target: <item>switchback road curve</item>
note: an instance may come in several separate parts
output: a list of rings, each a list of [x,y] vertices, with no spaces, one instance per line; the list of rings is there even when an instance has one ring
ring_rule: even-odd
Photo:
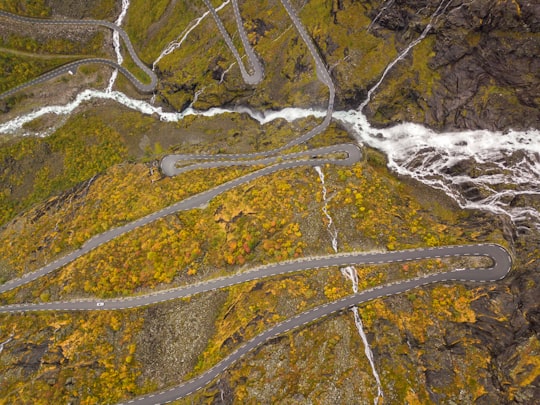
[[[150,404],[165,403],[185,396],[200,389],[244,355],[260,345],[278,335],[333,313],[376,298],[397,294],[431,283],[450,281],[481,282],[498,280],[504,277],[511,268],[512,260],[507,251],[499,245],[481,245],[454,246],[376,253],[350,253],[319,257],[314,257],[262,266],[241,273],[145,295],[106,300],[82,300],[33,304],[16,304],[0,307],[0,312],[106,310],[118,310],[155,304],[258,279],[310,269],[336,266],[392,263],[433,258],[471,256],[486,256],[491,258],[493,265],[485,269],[463,269],[423,276],[379,286],[312,309],[280,323],[253,338],[213,367],[198,377],[167,390],[135,398],[127,403]],[[189,170],[217,167],[245,165],[270,165],[263,168],[186,199],[140,219],[97,235],[83,244],[80,248],[31,273],[0,286],[0,293],[22,286],[54,271],[112,239],[173,213],[202,206],[219,194],[252,180],[284,169],[302,166],[319,166],[327,163],[349,165],[361,159],[360,149],[354,145],[339,145],[283,155],[283,150],[304,142],[325,130],[331,121],[335,95],[335,90],[329,73],[313,43],[288,0],[281,0],[299,34],[305,42],[315,62],[317,78],[329,88],[329,99],[326,117],[321,124],[282,147],[271,151],[246,154],[210,155],[169,155],[161,161],[161,171],[168,176],[177,175]],[[239,63],[242,75],[248,84],[255,84],[262,80],[264,72],[251,47],[246,44],[237,0],[233,0],[235,18],[252,70],[251,74]],[[37,20],[40,22],[80,25],[91,24],[105,26],[119,32],[134,60],[139,60],[138,66],[151,76],[154,87],[157,80],[153,74],[137,57],[125,32],[112,23],[92,20]],[[41,77],[12,90],[13,92],[56,76],[53,70],[47,78]],[[214,10],[212,14],[225,40],[230,47],[225,29]],[[0,11],[0,16],[17,19],[21,22],[34,22],[35,19],[10,15]],[[100,58],[100,62],[119,69],[125,74],[131,74],[111,61]],[[74,67],[89,61],[83,60],[70,65],[64,65],[64,73]],[[140,91],[148,91],[149,87],[139,82],[142,87],[133,82]],[[231,50],[237,59],[239,54],[232,46]],[[211,11],[212,7],[208,1],[204,0]]]
[[[282,147],[270,151],[247,154],[203,155],[173,155],[165,157],[160,164],[164,174],[171,176],[193,169],[237,165],[267,164],[273,160],[275,164],[223,184],[213,189],[196,195],[132,222],[105,232],[92,238],[77,250],[52,262],[45,266],[18,279],[11,280],[0,286],[0,294],[29,283],[60,268],[105,243],[117,237],[172,213],[202,206],[214,197],[239,185],[279,170],[306,165],[316,166],[328,163],[349,165],[359,161],[361,157],[359,148],[354,145],[335,145],[331,147],[292,154],[289,159],[301,159],[296,161],[287,159],[287,155],[277,155],[288,148],[305,142],[326,129],[331,121],[335,92],[334,85],[324,64],[313,43],[288,0],[281,0],[299,33],[308,46],[316,65],[317,76],[329,89],[330,95],[326,116],[323,122],[311,130]],[[126,33],[121,28],[110,22],[97,20],[45,20],[19,16],[0,10],[0,15],[25,23],[81,25],[101,25],[118,31],[125,42],[132,57],[139,61],[138,66],[155,75],[138,58]],[[248,42],[245,48],[251,63],[257,73],[259,62]],[[183,168],[177,168],[175,161],[188,160],[211,160],[210,162],[193,164]],[[343,152],[348,156],[344,159],[329,159],[319,158],[319,154]],[[244,30],[236,0],[232,0],[235,4],[235,16],[239,31]],[[219,17],[210,3],[206,2],[218,23]],[[32,81],[33,84],[46,79],[42,77]],[[223,27],[221,35],[227,35]],[[111,60],[106,63],[115,64]],[[218,26],[224,27],[221,22]],[[308,156],[308,160],[302,158]]]
[[[146,84],[142,82],[137,78],[128,70],[112,60],[101,58],[88,58],[73,62],[59,67],[34,79],[20,85],[1,94],[0,99],[6,98],[26,88],[49,80],[75,70],[81,65],[92,64],[100,64],[109,66],[119,70],[136,88],[139,92],[146,93],[150,93],[154,91],[157,85],[158,79],[154,72],[148,67],[141,60],[135,51],[129,37],[125,31],[115,24],[107,21],[99,20],[54,20],[21,16],[0,10],[0,17],[7,18],[23,24],[54,25],[67,26],[98,26],[105,27],[117,32],[122,39],[128,51],[134,62],[150,79],[150,83]]]
[[[189,285],[138,296],[103,300],[77,300],[31,304],[14,304],[0,307],[0,312],[61,311],[106,310],[120,310],[146,306],[224,288],[251,281],[301,271],[339,266],[388,264],[429,259],[475,256],[489,257],[493,262],[493,266],[486,268],[460,269],[444,273],[432,274],[373,288],[380,296],[396,294],[418,286],[436,282],[454,280],[479,282],[494,281],[504,278],[510,269],[512,261],[510,256],[505,249],[498,245],[490,244],[478,244],[382,252],[356,252],[317,257],[312,257],[260,266],[247,271],[223,277],[212,279]],[[356,295],[369,299],[375,299],[365,291]],[[329,312],[323,311],[324,316],[334,311],[332,306]],[[305,321],[302,313],[298,319]]]
[[[76,250],[62,257],[35,271],[26,274],[20,278],[10,280],[0,286],[0,294],[29,283],[51,273],[102,245],[118,237],[166,216],[181,211],[189,210],[203,206],[215,197],[240,185],[281,170],[304,166],[318,166],[326,164],[351,165],[361,160],[361,154],[358,146],[350,144],[337,145],[290,154],[290,159],[287,155],[259,160],[218,161],[195,164],[179,169],[174,168],[175,158],[162,168],[165,173],[174,174],[199,168],[206,168],[239,165],[251,166],[259,164],[267,164],[273,162],[274,164],[222,184],[212,189],[200,193],[134,221],[119,227],[111,229],[93,237]],[[324,158],[324,154],[337,153],[343,154],[344,158]]]
[[[221,159],[253,158],[278,154],[292,147],[306,142],[312,138],[325,131],[331,121],[334,108],[336,90],[329,72],[326,66],[307,31],[296,14],[295,10],[289,0],[280,0],[292,21],[298,33],[307,46],[315,64],[315,69],[318,80],[326,86],[329,92],[327,110],[324,120],[318,125],[312,129],[294,139],[285,145],[271,151],[263,152],[257,152],[243,155],[237,154],[220,155]],[[242,63],[240,54],[236,49],[230,37],[216,11],[208,0],[204,0],[212,15],[219,30],[238,63],[244,81],[249,84],[259,83],[263,78],[264,70],[252,47],[249,43],[245,30],[243,26],[238,4],[238,0],[233,0],[234,13],[239,33],[250,64],[253,68],[254,72],[249,74]],[[198,156],[199,159],[215,159],[215,156]]]
[[[124,402],[128,404],[134,403],[143,405],[168,403],[198,391],[242,357],[267,341],[290,330],[304,325],[331,314],[374,299],[401,293],[422,286],[438,282],[459,281],[472,281],[479,282],[499,280],[507,274],[511,267],[512,261],[510,256],[505,249],[497,245],[472,245],[468,246],[459,246],[368,254],[359,256],[368,260],[362,264],[373,263],[385,263],[428,258],[476,255],[491,257],[495,265],[487,269],[470,269],[456,270],[445,273],[437,273],[384,285],[362,291],[339,300],[319,306],[280,323],[253,338],[204,373],[175,387],[156,393],[143,396]]]
[[[243,79],[245,83],[252,85],[260,83],[264,77],[264,70],[251,45],[248,39],[247,34],[244,28],[238,4],[238,0],[232,0],[233,6],[238,32],[249,62],[252,68],[253,72],[249,74],[242,61],[242,59],[232,40],[219,16],[209,0],[203,0],[212,15],[221,34],[236,60],[240,70]]]

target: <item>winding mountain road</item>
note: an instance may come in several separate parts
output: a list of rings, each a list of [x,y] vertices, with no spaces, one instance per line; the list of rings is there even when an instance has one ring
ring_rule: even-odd
[[[395,263],[425,259],[445,258],[471,256],[484,256],[492,259],[494,266],[487,268],[459,269],[444,273],[438,273],[426,275],[379,286],[359,292],[339,300],[321,305],[278,324],[251,339],[204,373],[175,387],[129,400],[124,403],[151,404],[167,403],[186,396],[202,388],[242,357],[272,338],[334,313],[374,299],[402,293],[423,286],[439,282],[459,281],[464,282],[479,282],[496,281],[505,277],[511,269],[512,259],[506,250],[499,245],[489,244],[452,246],[424,249],[405,250],[380,253],[350,253],[320,257],[315,257],[263,266],[235,275],[208,280],[200,283],[140,296],[99,301],[93,300],[85,300],[31,304],[17,304],[0,307],[0,312],[56,311],[115,310],[132,308],[150,305],[227,287],[237,284],[283,274],[305,270],[337,266]]]
[[[178,202],[144,217],[116,228],[111,229],[93,237],[76,250],[31,273],[27,273],[22,277],[8,281],[0,286],[0,294],[29,283],[49,274],[106,243],[118,237],[166,216],[182,211],[194,209],[205,205],[215,197],[238,186],[278,171],[303,166],[315,166],[327,164],[351,165],[359,161],[361,157],[360,149],[356,145],[346,144],[322,148],[290,154],[296,160],[287,160],[287,155],[255,161],[250,160],[233,162],[225,162],[219,161],[196,164],[180,169],[175,169],[171,160],[166,160],[172,164],[166,164],[163,170],[173,175],[177,173],[200,168],[220,167],[226,165],[246,165],[250,166],[264,162],[281,160],[280,162],[224,183],[212,189],[200,193]],[[344,159],[324,158],[312,158],[313,154],[317,155],[331,153],[341,153],[346,155]],[[172,155],[176,156],[192,156],[190,155]]]
[[[375,292],[366,295],[367,291],[356,294],[355,297],[362,297],[362,302],[382,296],[400,293],[412,288],[431,283],[451,280],[484,282],[498,280],[507,275],[511,265],[511,258],[505,249],[498,245],[490,244],[480,244],[381,252],[356,252],[306,258],[257,267],[247,271],[229,276],[211,279],[198,283],[143,295],[97,301],[96,299],[7,305],[0,307],[0,312],[63,311],[102,310],[118,310],[146,306],[228,287],[246,282],[294,272],[338,266],[383,264],[432,259],[471,256],[483,256],[491,258],[494,263],[492,267],[454,270],[450,272],[432,274],[377,287],[371,290]],[[297,317],[301,321],[308,319],[303,313]],[[354,303],[347,306],[358,304]]]
[[[75,70],[82,65],[91,64],[102,64],[119,70],[136,88],[139,92],[146,93],[150,93],[154,91],[157,85],[158,79],[154,72],[144,64],[135,51],[128,35],[122,28],[115,24],[107,21],[99,20],[57,20],[27,17],[13,14],[0,9],[0,16],[22,24],[43,25],[77,26],[99,26],[107,28],[117,32],[122,39],[128,52],[137,66],[150,78],[150,83],[146,84],[142,82],[132,74],[129,70],[112,60],[101,58],[88,58],[66,64],[52,70],[34,79],[20,85],[1,94],[0,99],[7,98],[24,89],[47,81]]]
[[[132,399],[125,403],[149,404],[166,403],[188,395],[202,388],[243,356],[270,339],[328,315],[374,299],[400,293],[432,283],[453,281],[472,282],[488,282],[500,280],[511,270],[512,258],[502,246],[491,244],[478,244],[372,253],[358,252],[307,258],[261,266],[229,276],[208,280],[194,284],[138,296],[104,300],[79,300],[30,304],[13,304],[0,307],[0,313],[44,311],[118,310],[150,305],[227,287],[244,282],[311,269],[337,266],[393,263],[427,259],[470,256],[483,256],[491,258],[493,265],[488,268],[460,269],[442,273],[432,274],[378,286],[317,307],[277,324],[244,344],[213,367],[197,377],[169,389]],[[327,113],[322,123],[284,146],[270,151],[246,154],[206,155],[168,155],[161,161],[161,170],[165,175],[174,176],[190,170],[231,166],[268,165],[263,168],[178,202],[152,214],[93,237],[76,250],[35,271],[1,285],[0,294],[29,283],[49,274],[115,238],[176,212],[193,209],[205,205],[213,198],[233,188],[277,171],[302,166],[318,166],[326,164],[351,165],[361,160],[360,149],[355,144],[337,145],[305,151],[283,154],[284,150],[307,141],[327,128],[332,118],[335,94],[335,89],[329,73],[316,48],[296,14],[289,0],[281,0],[299,34],[306,44],[314,60],[318,79],[329,88],[329,99]],[[100,25],[118,31],[134,60],[152,79],[151,85],[143,85],[129,72],[114,62],[104,59],[86,59],[67,65],[0,95],[0,98],[26,87],[48,80],[85,63],[101,63],[120,69],[140,91],[152,91],[158,81],[155,75],[138,59],[125,32],[112,23],[93,20],[43,20],[17,16],[1,11],[0,16],[11,18],[22,23],[88,25]],[[263,80],[264,72],[261,64],[250,45],[244,29],[237,0],[233,0],[234,13],[240,35],[252,72],[248,72],[241,62],[241,58],[217,13],[208,0],[203,0],[211,12],[222,35],[237,60],[244,80],[249,84],[256,84]]]
[[[337,257],[327,258],[332,261],[332,265],[380,263],[388,263],[431,258],[476,255],[492,257],[495,265],[488,269],[472,269],[456,270],[446,273],[437,273],[384,285],[362,291],[339,300],[319,306],[280,323],[258,335],[241,346],[213,367],[197,377],[169,389],[143,396],[124,402],[129,404],[133,403],[146,405],[167,403],[186,396],[201,389],[242,357],[269,340],[279,335],[334,313],[374,299],[402,293],[418,287],[438,282],[459,281],[475,281],[479,282],[499,280],[505,276],[511,267],[511,259],[506,250],[497,245],[473,245],[471,246],[460,246],[369,254],[357,256],[349,262],[345,260],[341,261]],[[316,258],[314,263],[310,263],[317,267],[322,264],[324,259]],[[286,266],[282,264],[277,266]]]
[[[260,61],[256,55],[248,39],[246,31],[245,31],[239,9],[238,0],[232,0],[233,8],[236,22],[241,41],[252,69],[252,73],[248,72],[243,63],[239,52],[234,45],[233,41],[226,29],[215,8],[214,8],[209,0],[203,0],[212,15],[223,38],[236,60],[240,70],[244,82],[251,85],[255,85],[261,82],[264,77],[264,70]]]

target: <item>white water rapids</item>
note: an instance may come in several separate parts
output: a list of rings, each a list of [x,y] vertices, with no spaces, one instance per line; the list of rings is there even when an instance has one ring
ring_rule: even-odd
[[[5,345],[12,341],[14,335],[12,334],[8,339],[0,343],[0,354],[3,350]]]
[[[406,123],[383,129],[372,128],[364,115],[356,111],[336,112],[335,118],[350,126],[351,131],[359,141],[384,152],[388,159],[388,166],[395,172],[415,179],[434,188],[442,190],[451,197],[464,209],[477,209],[508,216],[515,226],[518,232],[526,232],[532,228],[540,229],[540,131],[535,129],[524,131],[493,132],[484,130],[439,133],[417,124]]]
[[[380,378],[375,366],[374,356],[368,341],[364,330],[362,321],[356,306],[352,306],[351,310],[353,313],[355,324],[364,346],[364,350],[377,385],[377,395],[374,400],[374,405],[378,404],[379,400],[383,400],[384,396],[381,383]],[[338,232],[333,220],[333,219],[328,210],[328,204],[332,197],[328,197],[324,174],[320,166],[315,166],[314,168],[318,175],[322,186],[322,192],[323,206],[322,211],[328,221],[327,226],[327,230],[331,238],[331,243],[334,253],[338,253]],[[340,269],[342,274],[351,281],[354,294],[358,292],[358,275],[355,267],[351,266],[348,266]]]
[[[406,123],[383,129],[373,128],[359,110],[334,111],[333,118],[342,123],[359,142],[382,151],[388,157],[388,167],[399,174],[414,178],[430,186],[444,191],[464,209],[478,209],[508,216],[519,231],[523,232],[530,228],[540,229],[540,213],[538,208],[540,196],[540,130],[494,132],[483,130],[440,133],[416,124]],[[226,113],[246,113],[262,125],[277,119],[292,121],[308,117],[324,118],[325,111],[296,108],[286,108],[278,111],[258,112],[245,107],[231,109],[215,108],[205,111],[199,111],[189,108],[182,112],[168,112],[145,101],[133,99],[117,91],[108,92],[87,89],[66,105],[48,106],[0,124],[0,133],[13,133],[23,135],[33,135],[22,128],[27,123],[46,114],[68,115],[85,102],[96,99],[111,100],[147,115],[155,114],[161,121],[178,122],[188,115],[213,116]]]
[[[333,118],[343,124],[360,144],[364,144],[382,151],[388,157],[388,166],[398,174],[408,176],[437,189],[442,190],[451,197],[463,208],[484,210],[510,218],[518,232],[526,232],[531,228],[540,229],[540,130],[492,132],[486,130],[439,133],[415,124],[402,124],[383,129],[373,128],[362,113],[363,108],[384,79],[387,72],[427,35],[433,22],[448,6],[450,2],[442,0],[422,34],[399,54],[397,58],[389,64],[376,85],[370,89],[367,98],[357,110],[334,112]],[[23,135],[37,135],[24,129],[24,125],[40,117],[50,114],[67,117],[90,100],[100,99],[115,102],[146,115],[155,115],[163,122],[177,122],[190,115],[211,116],[229,113],[248,114],[262,125],[277,119],[283,119],[289,122],[307,117],[324,118],[326,112],[308,109],[288,108],[277,111],[256,112],[247,107],[238,107],[233,109],[213,108],[207,111],[197,111],[191,107],[182,112],[168,112],[145,101],[130,98],[123,93],[112,90],[117,74],[116,70],[111,77],[106,91],[86,90],[77,95],[74,100],[65,105],[47,106],[0,124],[0,133]],[[352,307],[356,326],[364,344],[366,356],[369,360],[378,390],[375,405],[383,398],[381,384],[358,310]],[[177,39],[169,44],[154,62],[153,67],[165,56],[177,49],[208,14],[206,11],[202,16],[192,21]],[[323,172],[317,168],[323,186],[324,214],[326,218],[334,252],[338,250],[337,231],[327,208],[327,198]],[[354,293],[358,288],[358,277],[355,267],[342,268],[343,275],[351,280]],[[114,32],[113,43],[119,64],[123,62],[118,34]],[[129,6],[129,0],[122,0],[122,10],[116,22],[121,25]],[[374,21],[380,17],[383,11],[391,6],[394,0],[389,0]],[[229,4],[228,0],[221,4],[218,10]],[[1,350],[9,340],[0,344]],[[223,73],[222,78],[233,65]]]
[[[120,42],[120,37],[117,31],[113,31],[113,45],[115,52],[118,64],[121,65],[124,59],[121,53]],[[121,11],[115,23],[116,25],[121,26],[122,23],[127,13],[130,4],[130,0],[122,0],[122,4]],[[107,88],[106,92],[111,92],[115,82],[118,74],[118,70],[116,68],[111,75]]]

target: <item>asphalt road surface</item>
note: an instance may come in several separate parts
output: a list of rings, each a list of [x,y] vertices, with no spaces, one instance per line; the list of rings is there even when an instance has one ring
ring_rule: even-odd
[[[146,93],[150,93],[154,91],[157,85],[158,79],[154,72],[141,61],[134,49],[129,37],[125,31],[115,24],[107,21],[97,20],[54,20],[26,17],[13,14],[0,10],[0,17],[4,17],[13,20],[22,24],[27,24],[73,26],[102,26],[118,32],[135,64],[150,78],[150,83],[146,84],[142,82],[137,78],[128,70],[112,60],[101,58],[88,58],[66,64],[50,71],[32,80],[22,84],[1,94],[0,99],[6,98],[20,91],[25,88],[47,81],[70,72],[74,72],[79,66],[89,64],[99,64],[106,65],[119,70],[135,87],[139,92]]]
[[[339,300],[319,306],[280,323],[258,335],[240,347],[213,367],[200,375],[175,387],[156,393],[139,397],[123,403],[150,404],[160,404],[169,402],[186,396],[201,389],[242,357],[272,338],[331,314],[371,300],[405,292],[414,288],[438,282],[459,281],[465,282],[470,281],[481,282],[499,280],[507,274],[511,267],[511,258],[505,249],[497,245],[473,245],[469,246],[459,246],[380,253],[361,255],[348,264],[388,263],[430,258],[476,255],[491,257],[494,262],[493,266],[487,269],[471,269],[455,270],[450,272],[433,274],[380,286],[354,294]],[[347,264],[345,261],[341,262],[337,257],[327,259],[335,265]],[[317,266],[325,263],[311,263]],[[316,262],[323,259],[314,259]]]
[[[180,211],[190,210],[206,205],[210,200],[219,195],[238,186],[254,180],[258,178],[281,170],[304,166],[317,166],[327,164],[351,165],[359,161],[361,157],[360,149],[356,145],[348,144],[346,145],[339,145],[291,154],[295,160],[287,160],[287,154],[273,159],[280,162],[222,184],[212,189],[200,193],[155,212],[144,217],[124,225],[107,231],[95,236],[86,242],[78,249],[62,257],[35,271],[26,274],[22,277],[8,281],[0,286],[0,294],[29,283],[49,274],[104,244],[120,236],[164,217]],[[314,153],[318,154],[339,151],[347,156],[341,159],[329,158],[310,158]],[[191,169],[203,167],[218,167],[225,163],[217,161],[192,165]],[[172,164],[166,164],[163,168],[165,173],[169,172],[174,175],[175,171],[183,171],[174,168],[174,161],[166,160]],[[234,165],[247,164],[254,164],[253,161],[238,162]],[[257,163],[268,161],[264,159]]]
[[[261,82],[264,77],[264,70],[249,41],[242,21],[237,0],[232,0],[233,8],[240,38],[253,72],[249,74],[244,65],[241,57],[225,27],[219,16],[209,0],[203,0],[212,15],[221,34],[236,60],[240,70],[244,82],[251,85],[255,85]]]
[[[104,300],[93,299],[31,304],[14,304],[0,307],[0,312],[118,310],[150,305],[227,287],[244,282],[311,269],[337,266],[393,263],[427,259],[470,256],[485,256],[491,258],[493,265],[488,268],[460,269],[442,273],[432,274],[378,286],[320,306],[295,316],[274,326],[247,342],[206,372],[193,379],[164,391],[154,393],[130,400],[125,403],[149,404],[166,403],[188,395],[202,388],[232,364],[258,346],[279,335],[334,313],[373,299],[400,293],[432,283],[453,281],[470,282],[488,282],[500,280],[511,270],[512,260],[507,251],[499,245],[479,244],[384,252],[370,253],[359,252],[301,259],[257,267],[245,272],[139,296]],[[277,171],[302,166],[318,166],[326,164],[351,165],[361,160],[361,153],[356,145],[338,145],[287,154],[281,153],[286,149],[304,142],[325,130],[331,121],[335,95],[335,89],[329,73],[313,43],[288,0],[281,0],[299,34],[306,44],[315,62],[317,78],[329,88],[329,99],[326,117],[321,124],[285,145],[271,151],[245,154],[207,155],[168,155],[161,161],[161,169],[164,174],[172,176],[196,169],[244,165],[268,165],[263,168],[181,201],[145,217],[95,236],[86,242],[78,249],[35,271],[1,285],[0,293],[19,287],[46,275],[73,261],[101,245],[137,228],[179,211],[193,209],[204,205],[214,197],[233,188]],[[1,11],[0,15],[24,23],[82,25],[99,25],[118,31],[136,64],[153,79],[150,85],[143,84],[128,71],[112,61],[105,59],[87,59],[65,65],[3,94],[1,98],[27,87],[58,76],[87,63],[102,63],[118,69],[141,91],[148,92],[155,88],[158,80],[136,55],[129,39],[123,30],[110,22],[91,20],[44,20],[17,16]],[[217,13],[208,0],[204,0],[215,20],[219,30],[237,60],[244,80],[249,84],[259,83],[264,77],[263,68],[248,41],[243,25],[237,0],[233,0],[234,13],[241,39],[251,68],[249,73],[241,62],[241,58]]]
[[[232,286],[246,282],[294,272],[338,266],[383,264],[442,258],[473,256],[484,256],[492,259],[494,265],[486,269],[462,269],[415,278],[381,286],[373,290],[378,292],[366,295],[365,291],[354,296],[370,299],[382,296],[396,294],[418,286],[439,281],[457,280],[482,282],[499,280],[507,274],[511,266],[511,258],[505,249],[498,245],[488,244],[478,244],[419,249],[371,253],[357,252],[307,258],[262,266],[234,275],[212,279],[198,283],[143,295],[124,298],[101,300],[96,299],[28,304],[15,304],[0,307],[0,312],[61,311],[102,310],[118,310],[146,306]],[[334,311],[335,306],[328,306],[329,310],[320,312],[326,315]],[[307,316],[302,314],[299,319],[306,322]]]

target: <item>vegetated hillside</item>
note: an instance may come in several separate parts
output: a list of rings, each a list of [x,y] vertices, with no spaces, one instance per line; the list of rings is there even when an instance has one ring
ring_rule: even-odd
[[[314,306],[350,293],[350,285],[336,268],[253,283],[145,309],[100,314],[2,315],[1,342],[13,337],[0,356],[5,375],[5,398],[27,398],[34,401],[110,402],[177,383],[181,379],[206,369],[244,340],[273,323]],[[245,269],[258,264],[332,251],[322,209],[321,188],[314,170],[307,168],[278,173],[222,195],[205,208],[175,215],[106,245],[46,279],[2,296],[2,303],[56,300],[85,296],[115,296],[168,287]],[[534,356],[511,357],[513,352],[534,353],[537,343],[530,311],[537,289],[533,271],[536,252],[517,245],[518,273],[501,285],[435,286],[364,305],[360,309],[373,348],[387,399],[398,402],[439,398],[498,401],[517,397],[530,398],[538,370]],[[240,173],[233,170],[194,173],[162,180],[151,164],[127,163],[113,166],[95,179],[16,218],[2,230],[3,278],[11,278],[77,246],[96,232],[139,216]],[[325,167],[326,185],[332,198],[329,208],[340,234],[340,250],[393,249],[484,241],[503,243],[502,223],[489,216],[460,212],[443,196],[411,184],[401,183],[386,171],[381,155],[367,150],[367,161],[350,168]],[[190,402],[222,396],[240,401],[306,401],[318,399],[326,404],[360,397],[370,403],[376,390],[350,313],[342,313],[275,340],[242,361]],[[361,289],[395,279],[467,264],[431,261],[407,265],[359,268]],[[333,130],[313,140],[314,144],[343,142],[344,132]],[[492,378],[505,378],[505,390],[495,385]],[[523,312],[516,312],[515,294],[519,294]]]
[[[538,9],[530,2],[509,0],[496,2],[483,0],[470,3],[454,0],[436,20],[426,38],[395,66],[374,96],[366,111],[372,122],[383,125],[405,121],[420,122],[439,129],[465,128],[514,129],[534,127],[539,122],[540,82],[538,60],[540,45]],[[313,86],[312,60],[278,0],[242,3],[243,17],[251,40],[265,64],[266,80],[256,88],[243,85],[237,69],[228,70],[234,61],[221,39],[213,34],[213,21],[208,17],[179,50],[167,56],[157,65],[161,79],[160,95],[163,102],[179,110],[192,100],[195,92],[204,89],[196,105],[202,108],[218,104],[233,104],[245,102],[260,108],[278,108],[291,105],[312,106],[313,100],[322,91]],[[436,1],[419,2],[366,2],[345,0],[332,2],[317,0],[305,3],[295,2],[301,17],[331,71],[337,87],[340,108],[357,108],[371,87],[377,82],[385,68],[407,45],[420,36],[440,3]],[[231,8],[221,11],[232,33],[235,29]],[[370,23],[384,7],[388,7],[368,30]],[[139,24],[128,21],[128,27],[139,29]]]
[[[316,0],[308,2],[293,2],[329,68],[338,90],[338,108],[357,108],[371,87],[378,81],[387,65],[414,40],[419,37],[430,21],[433,25],[426,38],[410,51],[404,59],[394,66],[372,98],[365,111],[373,123],[383,125],[406,121],[419,122],[438,129],[472,128],[517,129],[535,127],[539,121],[540,81],[537,55],[540,50],[540,12],[532,3],[514,0],[497,1],[481,0],[470,3],[456,0],[447,5],[446,1],[408,2],[369,2],[342,0],[333,2]],[[183,41],[177,50],[162,58],[155,68],[160,78],[157,101],[175,110],[184,109],[199,94],[196,106],[202,108],[219,105],[246,104],[263,109],[291,106],[324,107],[326,90],[316,81],[309,52],[298,36],[279,0],[263,0],[241,4],[242,13],[249,37],[265,66],[266,77],[259,87],[251,87],[243,83],[233,57],[216,30],[212,19],[209,15]],[[206,11],[203,2],[154,2],[132,1],[124,26],[142,58],[149,66],[172,40],[180,41],[189,27]],[[70,8],[61,2],[36,3],[33,8],[17,1],[5,2],[4,9],[31,15],[59,15],[113,19],[110,15],[119,6],[104,0]],[[220,14],[232,34],[236,29],[231,6],[226,6]],[[133,93],[130,83],[120,77],[119,87]],[[434,19],[430,19],[441,3],[444,12]],[[18,105],[15,98],[8,101],[7,109]],[[53,101],[62,92],[48,94]],[[27,71],[35,73],[45,69],[37,67]],[[103,43],[110,53],[110,40]]]
[[[111,33],[104,29],[88,26],[82,27],[20,23],[5,17],[0,17],[0,63],[3,73],[0,78],[0,92],[4,92],[69,62],[86,58],[99,57],[112,58],[112,48]],[[101,88],[104,84],[103,75],[110,76],[110,68],[89,65],[79,68],[73,75],[61,77],[18,93],[6,99],[0,100],[0,119],[4,121],[31,110],[46,103],[65,103],[82,89],[94,86]],[[114,19],[116,4],[110,0],[101,0],[84,2],[68,1],[10,1],[0,1],[0,9],[26,16],[42,18],[85,18]]]
[[[516,266],[508,279],[495,285],[436,285],[360,306],[387,402],[532,403],[539,385],[538,235],[515,236],[504,219],[473,212],[461,212],[442,195],[387,173],[383,156],[367,150],[367,160],[351,168],[323,167],[331,200],[328,205],[339,232],[341,250],[371,250],[488,241],[504,244],[512,249]],[[244,117],[190,118],[171,125],[107,103],[84,106],[48,139],[15,140],[2,148],[2,213],[10,212],[2,221],[22,213],[1,228],[1,280],[12,278],[76,247],[96,233],[135,218],[251,169],[199,172],[163,180],[153,162],[167,151],[200,152],[256,151],[282,145],[315,121],[274,123],[262,128]],[[59,403],[110,403],[174,384],[207,368],[245,339],[281,319],[350,292],[350,284],[335,268],[249,284],[145,309],[104,313],[1,315],[0,343],[7,342],[0,355],[3,379],[0,395],[6,402]],[[314,170],[306,168],[276,174],[226,193],[201,210],[175,215],[106,245],[47,278],[0,297],[2,303],[50,300],[84,296],[113,296],[144,292],[245,269],[258,264],[331,251],[322,209],[321,186]],[[297,38],[278,0],[241,4],[252,38],[265,63],[267,79],[255,89],[244,86],[235,66],[221,78],[233,61],[209,18],[189,37],[184,46],[157,65],[162,79],[158,100],[174,108],[182,108],[200,89],[198,107],[242,103],[264,108],[299,105],[325,107],[325,88],[317,83],[305,46]],[[372,403],[377,390],[350,312],[344,312],[273,340],[235,365],[208,388],[183,402],[271,402]],[[365,30],[382,3],[333,2],[312,1],[302,5],[301,16],[333,70],[343,107],[356,107],[390,60],[422,30],[437,4],[431,3],[417,17],[404,2],[369,33]],[[447,73],[426,63],[447,51],[436,48],[442,35],[451,35],[442,18],[433,32],[387,80],[370,104],[372,118],[380,123],[404,119],[444,126],[528,126],[527,121],[515,122],[518,110],[526,117],[535,117],[521,101],[501,104],[513,119],[501,123],[488,113],[498,92],[481,93],[487,84],[482,82],[467,103],[485,102],[482,117],[471,106],[470,121],[429,121],[438,109],[402,89],[412,89],[426,99],[450,104],[454,93],[434,95],[459,66]],[[180,35],[187,22],[205,12],[203,5],[195,2],[132,2],[126,27],[149,62],[166,43]],[[361,288],[385,281],[467,264],[431,261],[403,266],[358,268]],[[512,16],[520,27],[532,18],[525,5],[502,1],[489,8],[483,17]],[[336,127],[310,142],[310,146],[347,141],[346,132]],[[57,119],[48,117],[28,126],[40,132]],[[515,44],[537,37],[532,32],[512,36]],[[223,11],[232,33],[234,26],[230,7]],[[47,13],[61,13],[57,3]],[[494,33],[506,28],[495,22]],[[510,101],[513,93],[499,92]],[[132,92],[124,81],[118,86]],[[403,102],[410,108],[396,109]],[[458,10],[476,10],[464,5]]]

